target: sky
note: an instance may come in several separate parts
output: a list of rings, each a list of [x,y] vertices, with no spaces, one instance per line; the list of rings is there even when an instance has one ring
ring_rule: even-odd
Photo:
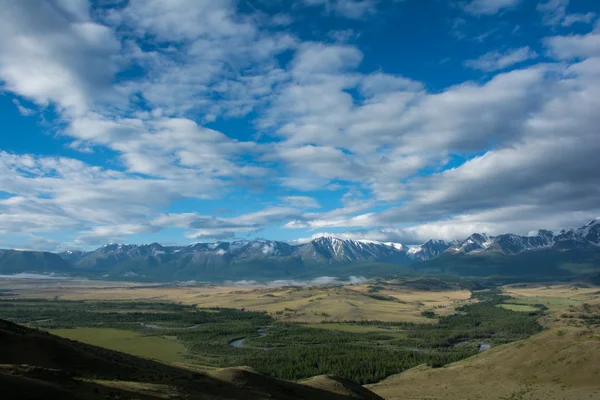
[[[576,227],[600,215],[600,4],[597,0],[393,0],[2,0],[0,18],[0,247],[43,250],[91,249],[109,242],[183,244],[204,241],[263,238],[299,242],[323,235],[415,244],[431,239],[463,239],[474,232],[524,234],[532,230]]]

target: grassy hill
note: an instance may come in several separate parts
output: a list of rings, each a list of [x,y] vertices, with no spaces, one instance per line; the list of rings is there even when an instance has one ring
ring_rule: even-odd
[[[157,399],[161,398],[210,399],[312,399],[379,399],[376,395],[353,384],[344,381],[332,380],[330,385],[305,385],[273,379],[244,368],[219,370],[209,374],[160,363],[150,360],[65,339],[0,319],[0,385],[3,399],[111,399]],[[345,386],[341,391],[339,385]]]
[[[518,400],[600,399],[600,334],[597,329],[581,323],[576,326],[568,326],[560,317],[550,322],[554,327],[528,339],[492,348],[471,358],[436,369],[425,366],[420,366],[367,387],[387,400],[416,399],[483,400],[489,399]]]

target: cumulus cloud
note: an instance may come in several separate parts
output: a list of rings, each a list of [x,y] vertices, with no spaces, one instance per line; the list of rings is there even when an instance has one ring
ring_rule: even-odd
[[[4,8],[0,21],[0,78],[4,83],[7,90],[18,93],[41,106],[55,105],[71,113],[80,114],[86,111],[98,100],[119,101],[110,83],[117,70],[120,43],[112,30],[90,19],[87,2],[50,1],[33,1],[31,2],[15,2]]]
[[[0,16],[0,82],[23,116],[50,109],[52,132],[68,146],[69,157],[0,152],[0,234],[29,236],[42,249],[56,244],[33,238],[49,232],[73,232],[71,240],[93,244],[176,228],[188,239],[209,239],[254,235],[269,225],[293,230],[304,236],[331,229],[346,237],[417,243],[432,237],[455,239],[479,230],[494,233],[552,228],[598,215],[597,136],[600,83],[600,36],[598,27],[586,34],[554,34],[542,41],[554,61],[533,63],[537,56],[533,45],[487,53],[465,65],[488,72],[483,80],[468,80],[435,90],[409,77],[372,68],[364,59],[367,53],[347,41],[356,32],[338,31],[323,39],[306,41],[292,33],[287,16],[267,18],[261,11],[241,13],[235,1],[130,1],[119,7],[94,8],[86,1],[12,2]],[[172,213],[169,206],[181,201],[213,201],[242,194],[251,198],[258,189],[269,193],[269,201],[226,216],[193,209]],[[326,17],[362,18],[377,12],[375,0],[302,0],[295,7],[323,7]],[[553,0],[538,6],[546,23],[566,28],[577,22],[591,22],[595,15],[566,13],[568,2]],[[491,15],[520,6],[519,0],[475,0],[460,3],[470,15]],[[230,121],[245,117],[242,129]],[[73,150],[95,154],[78,156]],[[327,202],[317,197],[327,192]]]
[[[553,36],[545,39],[545,43],[551,55],[559,59],[582,59],[600,56],[600,23],[591,33],[584,34],[561,36]]]

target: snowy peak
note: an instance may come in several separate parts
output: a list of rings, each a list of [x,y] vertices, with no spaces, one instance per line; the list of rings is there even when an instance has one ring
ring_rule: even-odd
[[[600,218],[596,218],[578,230],[578,234],[584,238],[593,245],[600,246]]]
[[[567,250],[575,248],[586,248],[592,246],[600,246],[600,222],[598,218],[591,221],[582,227],[577,229],[561,230],[559,234],[554,239],[554,247],[561,250]]]
[[[72,265],[88,268],[101,268],[127,261],[134,265],[149,262],[155,265],[174,262],[184,259],[191,260],[197,265],[213,268],[222,267],[232,263],[255,262],[259,264],[263,262],[277,263],[324,264],[374,262],[405,264],[417,261],[427,261],[445,254],[473,254],[491,252],[513,255],[528,251],[551,249],[562,251],[585,248],[600,247],[600,219],[596,219],[577,229],[563,230],[557,235],[547,230],[532,231],[523,236],[509,233],[496,236],[490,236],[484,233],[474,233],[464,240],[449,242],[431,239],[419,246],[405,246],[399,243],[364,240],[350,240],[333,237],[319,237],[307,243],[294,245],[284,242],[259,239],[253,240],[239,240],[230,242],[196,243],[185,246],[163,246],[157,243],[137,245],[110,243],[90,252],[70,251],[59,253],[60,257]]]
[[[500,252],[506,254],[518,254],[524,251],[541,249],[551,247],[554,242],[554,238],[551,232],[540,230],[537,235],[532,235],[522,236],[511,234],[505,234],[495,237],[491,245],[486,250]]]
[[[455,253],[468,254],[492,251],[507,254],[518,254],[524,251],[534,250],[551,247],[554,242],[554,236],[551,231],[543,230],[533,231],[524,236],[512,234],[504,234],[494,237],[484,234],[476,233],[472,235],[464,241],[453,246],[446,251],[449,253]]]
[[[404,247],[400,244],[396,243],[385,243],[363,240],[346,240],[333,237],[319,237],[306,244],[298,246],[294,253],[307,261],[345,262],[377,261],[388,262],[393,262],[408,261]]]
[[[488,236],[484,234],[475,233],[465,240],[449,248],[446,252],[455,254],[459,253],[468,254],[491,251],[511,255],[518,254],[527,251],[546,249],[551,248],[559,250],[568,250],[578,248],[587,248],[591,246],[600,246],[600,219],[595,219],[579,229],[562,229],[559,234],[555,236],[553,232],[548,230],[539,230],[530,232],[524,236],[517,235],[508,233],[493,237]]]
[[[488,248],[493,242],[493,238],[484,233],[474,233],[465,240],[454,245],[447,250],[448,253],[459,254],[457,253],[467,254],[484,250]]]
[[[431,239],[426,242],[420,246],[416,246],[411,248],[407,251],[408,255],[413,259],[423,261],[429,260],[439,256],[445,251],[450,248],[454,244],[441,240]]]

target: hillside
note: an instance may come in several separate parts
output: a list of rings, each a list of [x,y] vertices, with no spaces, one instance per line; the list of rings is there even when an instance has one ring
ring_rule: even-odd
[[[569,328],[549,330],[525,340],[493,348],[472,358],[437,369],[421,366],[391,377],[379,383],[367,387],[387,400],[422,399],[447,399],[451,400],[488,399],[600,399],[600,335],[586,330]]]
[[[175,398],[220,400],[229,399],[308,399],[312,400],[327,399],[375,399],[380,398],[365,389],[360,396],[355,395],[359,390],[349,383],[344,391],[332,386],[333,392],[321,385],[317,387],[276,380],[246,369],[226,369],[209,374],[180,368],[133,356],[57,337],[44,332],[24,327],[4,320],[0,320],[0,389],[3,399],[104,399],[108,398],[131,399],[146,399]]]
[[[525,252],[514,255],[509,255],[496,252],[483,252],[472,254],[450,254],[446,253],[434,259],[413,265],[416,272],[432,274],[487,277],[492,276],[514,277],[547,280],[579,275],[592,275],[600,271],[600,248],[595,247],[564,250],[548,249]]]
[[[366,387],[388,400],[421,399],[477,400],[482,399],[538,400],[579,399],[600,399],[600,333],[597,328],[582,326],[572,326],[559,318],[553,317],[545,322],[555,326],[528,339],[496,347],[468,359],[451,364],[443,368],[434,369],[423,365],[390,377],[378,383]],[[596,314],[600,309],[596,306]]]

